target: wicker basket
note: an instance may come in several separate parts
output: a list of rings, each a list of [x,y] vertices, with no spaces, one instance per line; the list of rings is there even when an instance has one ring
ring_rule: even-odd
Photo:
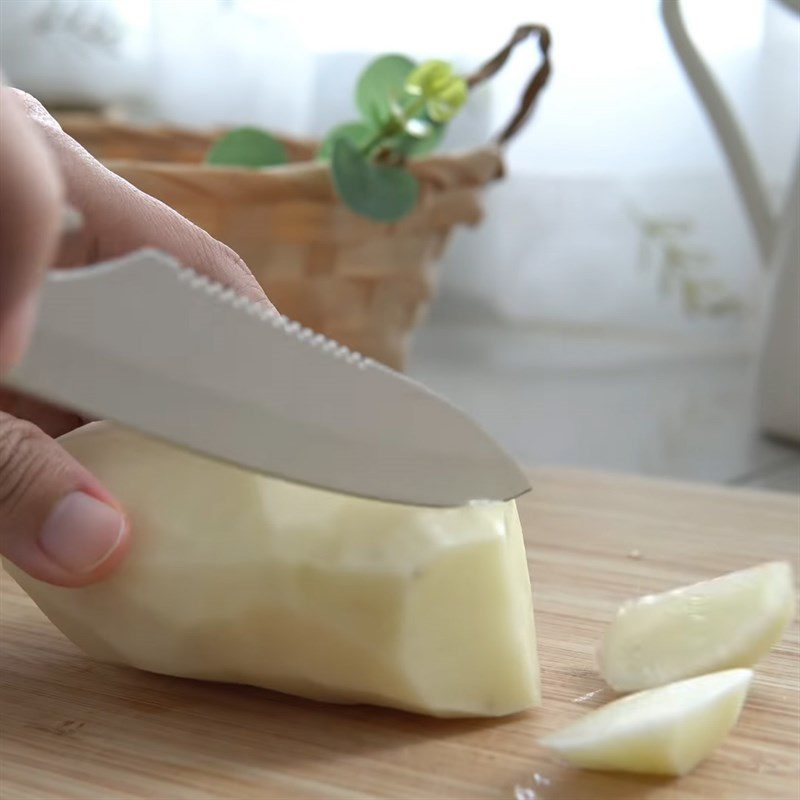
[[[172,207],[240,254],[279,310],[287,316],[398,370],[404,367],[410,333],[427,307],[435,286],[435,266],[455,225],[475,225],[482,219],[480,189],[503,174],[502,146],[524,125],[549,74],[549,33],[540,26],[520,27],[508,45],[469,79],[474,86],[500,70],[514,47],[529,36],[537,36],[543,58],[511,122],[491,145],[461,154],[430,156],[413,160],[409,166],[421,183],[420,203],[411,214],[395,224],[377,223],[351,213],[334,193],[328,165],[313,160],[317,143],[283,138],[293,163],[262,170],[213,167],[200,163],[216,133],[199,134],[167,128],[140,129],[111,121],[92,121],[84,117],[60,117],[63,128],[121,177]]]

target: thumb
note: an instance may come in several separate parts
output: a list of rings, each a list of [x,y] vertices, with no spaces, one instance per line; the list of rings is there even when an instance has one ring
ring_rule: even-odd
[[[55,442],[34,425],[0,412],[0,554],[33,577],[49,583],[66,586],[82,586],[104,578],[115,568],[127,550],[129,525],[118,504],[93,476]]]

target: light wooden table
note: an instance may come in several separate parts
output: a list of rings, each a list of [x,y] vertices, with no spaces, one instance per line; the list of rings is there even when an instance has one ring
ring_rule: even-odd
[[[790,559],[797,570],[800,529],[800,501],[796,496],[648,481],[618,476],[567,471],[538,471],[532,475],[534,491],[520,502],[532,575],[543,673],[544,704],[540,709],[502,720],[441,721],[378,708],[330,706],[253,689],[174,679],[95,663],[83,656],[52,627],[6,575],[2,581],[2,662],[0,796],[4,800],[113,800],[117,798],[243,800],[247,798],[473,798],[557,800],[656,798],[727,800],[795,800],[800,794],[800,669],[797,622],[761,664],[740,721],[728,739],[692,775],[675,780],[581,772],[562,766],[536,740],[612,697],[593,669],[595,645],[617,604],[624,598],[705,578],[770,559]]]

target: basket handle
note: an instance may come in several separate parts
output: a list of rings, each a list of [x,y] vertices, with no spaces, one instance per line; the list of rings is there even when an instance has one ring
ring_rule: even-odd
[[[522,129],[532,115],[538,96],[550,77],[551,67],[549,52],[551,41],[550,31],[544,26],[537,24],[526,24],[518,27],[509,41],[498,53],[482,65],[467,78],[467,85],[472,88],[486,81],[500,71],[517,45],[530,37],[537,37],[542,59],[538,68],[526,86],[516,111],[505,127],[495,136],[494,141],[500,145],[505,144]]]

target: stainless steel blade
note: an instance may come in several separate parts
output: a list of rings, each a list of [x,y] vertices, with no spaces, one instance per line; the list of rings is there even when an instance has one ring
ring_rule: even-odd
[[[525,476],[500,447],[467,416],[420,385],[225,289],[155,250],[142,250],[120,259],[84,269],[57,271],[50,273],[43,289],[38,327],[25,360],[6,377],[8,385],[87,414],[110,419],[199,452],[261,472],[318,487],[400,503],[436,506],[457,506],[476,499],[510,499],[529,489]]]

